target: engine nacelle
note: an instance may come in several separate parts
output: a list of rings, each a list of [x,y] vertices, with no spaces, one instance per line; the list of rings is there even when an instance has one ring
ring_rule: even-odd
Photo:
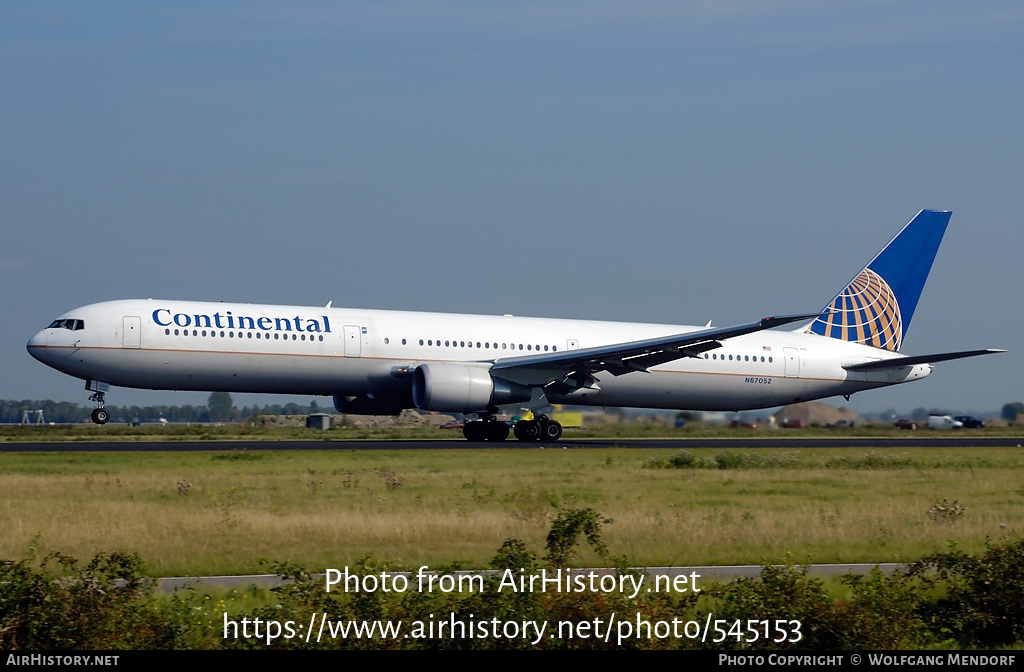
[[[335,395],[333,399],[335,408],[339,413],[359,415],[388,415],[392,416],[399,415],[404,409],[412,407],[411,400],[407,397],[402,398],[394,397],[375,398],[367,396],[343,396]]]
[[[486,369],[470,365],[445,363],[441,364],[424,364],[417,366],[413,373],[412,390],[413,402],[417,408],[435,411],[467,413],[484,411],[493,406],[530,401],[531,391],[529,387],[502,379],[494,379]]]

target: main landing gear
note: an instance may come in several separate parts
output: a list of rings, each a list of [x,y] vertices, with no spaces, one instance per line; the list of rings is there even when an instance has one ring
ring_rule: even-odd
[[[557,441],[561,438],[563,431],[562,426],[556,421],[551,420],[546,416],[542,415],[533,420],[522,420],[516,423],[513,430],[517,439],[524,442],[531,441]]]
[[[534,442],[543,440],[556,441],[561,438],[563,430],[561,424],[542,415],[533,420],[521,420],[515,423],[512,431],[516,439],[523,442]],[[505,441],[509,436],[509,425],[503,421],[497,420],[492,416],[488,415],[479,420],[466,422],[463,429],[464,436],[468,441],[479,442],[485,441],[498,442]]]
[[[497,420],[492,415],[488,415],[479,420],[469,421],[464,424],[463,431],[464,437],[468,440],[474,442],[490,441],[495,442],[500,442],[504,441],[508,438],[510,431],[508,424],[506,422]]]

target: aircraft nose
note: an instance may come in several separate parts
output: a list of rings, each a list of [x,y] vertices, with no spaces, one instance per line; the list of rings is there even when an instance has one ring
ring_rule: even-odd
[[[39,332],[29,339],[26,347],[28,351],[32,356],[40,361],[45,361],[47,342],[47,335],[45,330]]]

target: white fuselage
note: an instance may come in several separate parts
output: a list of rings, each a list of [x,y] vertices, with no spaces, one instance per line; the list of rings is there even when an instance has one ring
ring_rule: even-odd
[[[400,373],[422,363],[461,362],[488,368],[494,360],[621,343],[693,331],[699,327],[519,317],[155,300],[123,300],[92,304],[66,313],[62,318],[82,320],[81,329],[46,328],[28,342],[30,354],[52,367],[75,377],[131,388],[378,397],[402,394],[409,384]],[[567,394],[547,394],[550,403],[698,410],[736,410],[764,408],[864,390],[924,378],[932,369],[926,364],[869,372],[847,372],[842,366],[900,356],[895,353],[797,331],[761,331],[722,341],[722,346],[695,358],[685,358],[626,375],[598,374],[597,385]]]

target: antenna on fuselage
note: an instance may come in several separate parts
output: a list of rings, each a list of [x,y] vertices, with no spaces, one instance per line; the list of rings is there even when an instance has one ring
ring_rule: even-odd
[[[333,301],[334,300],[330,300],[326,305],[325,307],[327,308],[331,308]]]

